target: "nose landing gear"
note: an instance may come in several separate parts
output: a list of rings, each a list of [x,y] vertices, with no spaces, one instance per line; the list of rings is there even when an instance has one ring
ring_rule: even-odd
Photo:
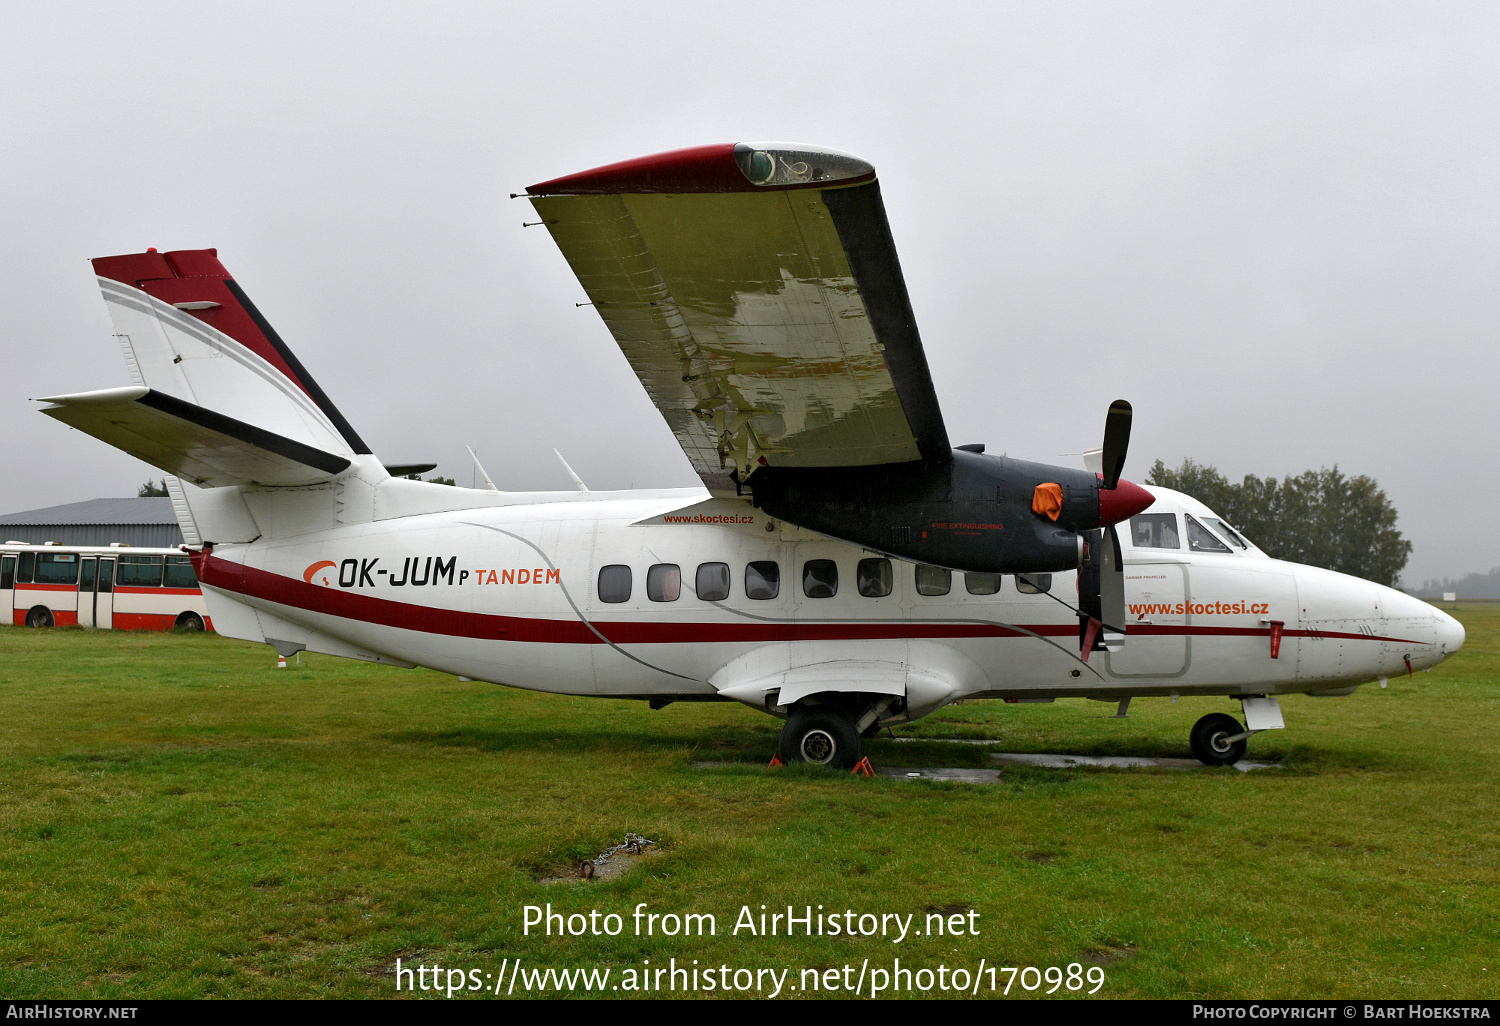
[[[1213,713],[1203,717],[1196,722],[1190,733],[1190,743],[1193,755],[1206,765],[1213,766],[1233,765],[1245,755],[1250,732],[1233,717],[1223,713]]]

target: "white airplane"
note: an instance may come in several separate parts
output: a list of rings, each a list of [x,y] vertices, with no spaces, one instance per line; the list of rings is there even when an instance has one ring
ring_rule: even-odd
[[[304,649],[549,692],[673,702],[734,700],[783,718],[781,758],[852,767],[863,737],[968,698],[1044,703],[1070,695],[1117,702],[1120,716],[1136,696],[1224,695],[1240,701],[1246,721],[1210,713],[1192,728],[1191,750],[1207,764],[1238,761],[1251,733],[1283,726],[1278,694],[1346,695],[1363,682],[1434,666],[1463,645],[1464,629],[1442,611],[1388,587],[1270,558],[1196,500],[1121,480],[1131,407],[1111,406],[1098,465],[1087,471],[1023,462],[948,443],[871,165],[844,153],[783,144],[707,146],[616,164],[530,187],[527,194],[703,481],[705,488],[523,493],[422,483],[380,463],[210,250],[132,254],[93,261],[134,385],[46,399],[43,412],[163,469],[217,632],[294,652]]]

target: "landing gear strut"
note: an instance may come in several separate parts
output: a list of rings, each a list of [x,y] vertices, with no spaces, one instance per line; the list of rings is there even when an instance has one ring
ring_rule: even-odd
[[[1221,713],[1213,713],[1203,717],[1196,722],[1190,733],[1190,743],[1193,754],[1203,763],[1210,766],[1232,765],[1243,757],[1247,749],[1248,732],[1233,716]]]

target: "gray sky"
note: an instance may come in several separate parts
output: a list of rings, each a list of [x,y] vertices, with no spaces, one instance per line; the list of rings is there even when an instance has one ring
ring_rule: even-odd
[[[1049,462],[1099,443],[1108,402],[1125,396],[1137,410],[1127,477],[1190,455],[1230,475],[1282,475],[1333,464],[1381,482],[1415,545],[1406,582],[1500,565],[1490,514],[1500,503],[1494,452],[1500,161],[1500,9],[1491,4],[1042,4],[1003,4],[201,4],[0,4],[0,179],[4,184],[4,360],[0,370],[0,512],[130,493],[154,470],[37,414],[28,397],[129,383],[86,258],[141,250],[218,247],[222,260],[367,441],[388,461],[439,460],[440,471],[468,484],[467,442],[502,488],[570,487],[550,448],[558,447],[593,489],[696,483],[688,464],[592,309],[543,228],[521,229],[532,209],[506,195],[534,182],[620,159],[707,142],[794,140],[851,151],[875,163],[952,441]]]

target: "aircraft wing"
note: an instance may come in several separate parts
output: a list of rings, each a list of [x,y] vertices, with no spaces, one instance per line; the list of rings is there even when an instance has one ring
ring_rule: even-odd
[[[847,154],[780,144],[723,144],[667,153],[586,171],[529,187],[529,198],[700,477],[716,494],[730,494],[758,467],[846,467],[948,459],[950,449],[872,166]]]

